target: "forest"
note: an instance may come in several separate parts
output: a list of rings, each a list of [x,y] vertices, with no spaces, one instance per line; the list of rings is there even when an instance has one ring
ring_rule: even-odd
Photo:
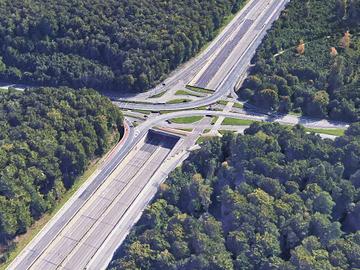
[[[0,249],[1,253],[0,262],[6,261],[7,251],[14,246],[13,240],[15,236],[26,232],[31,224],[56,205],[58,201],[84,171],[91,161],[102,155],[120,138],[123,127],[123,117],[120,111],[107,99],[94,90],[82,89],[77,91],[66,88],[40,88],[21,92],[14,90],[5,90],[0,92]]]
[[[239,92],[240,98],[248,101],[248,103],[272,112],[294,112],[309,116],[337,120],[354,122],[360,120],[360,86],[359,82],[360,70],[360,0],[354,0],[305,0],[292,0],[268,33],[253,60],[254,66]]]
[[[143,91],[153,86],[179,65],[198,52],[208,41],[212,39],[226,17],[239,10],[246,0],[190,0],[178,1],[174,0],[164,1],[142,0],[138,1],[96,0],[85,1],[79,0],[50,1],[34,0],[5,0],[0,2],[0,13],[4,15],[0,19],[0,80],[13,83],[17,82],[38,86],[69,86],[73,88],[88,87],[103,91],[130,92]]]
[[[360,263],[360,188],[360,123],[355,123],[347,130],[345,135],[333,141],[314,134],[307,134],[302,126],[291,127],[268,123],[254,123],[245,131],[245,135],[230,133],[203,143],[201,149],[194,151],[181,167],[175,170],[161,187],[155,198],[143,213],[141,218],[111,262],[109,269],[155,269],[209,270],[256,269],[281,269],[286,270],[309,269],[314,270],[335,269],[360,269]]]

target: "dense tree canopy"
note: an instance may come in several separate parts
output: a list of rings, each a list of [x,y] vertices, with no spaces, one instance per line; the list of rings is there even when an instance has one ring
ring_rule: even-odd
[[[221,269],[282,269],[286,270],[307,269],[317,270],[330,269],[360,269],[360,228],[359,224],[360,206],[360,123],[355,124],[341,137],[334,141],[321,139],[318,135],[306,133],[303,127],[282,127],[278,124],[267,124],[255,123],[241,135],[229,134],[222,138],[203,143],[202,149],[193,152],[181,167],[174,171],[163,185],[151,205],[147,207],[139,221],[110,265],[110,269],[190,269],[204,270]]]
[[[272,27],[253,60],[255,65],[240,91],[240,97],[259,107],[272,111],[288,112],[293,111],[316,117],[328,117],[335,120],[356,121],[360,120],[360,86],[359,82],[360,70],[360,39],[358,35],[360,28],[360,0],[346,0],[292,0],[286,9]]]
[[[13,91],[0,92],[0,247],[6,246],[13,237],[26,231],[30,224],[44,213],[53,207],[66,190],[71,187],[76,179],[88,167],[89,161],[102,154],[119,138],[122,128],[122,114],[108,99],[99,95],[96,91],[83,89],[76,91],[65,88],[56,89],[48,88],[40,88],[23,92]]]
[[[195,54],[208,41],[214,36],[215,30],[219,28],[225,17],[238,10],[245,0],[188,0],[184,1],[134,0],[121,1],[115,0],[93,0],[87,1],[75,0],[51,1],[33,0],[5,0],[0,2],[0,43],[0,80],[39,85],[66,85],[74,88],[89,87],[102,90],[139,91],[147,89],[172,70]]]

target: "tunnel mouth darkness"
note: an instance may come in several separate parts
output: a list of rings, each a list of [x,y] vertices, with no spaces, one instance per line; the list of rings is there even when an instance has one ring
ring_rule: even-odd
[[[175,135],[164,132],[158,131],[151,129],[150,129],[145,140],[145,141],[147,144],[151,144],[157,146],[161,145],[163,147],[168,149],[172,149],[176,144],[179,141],[180,137]]]

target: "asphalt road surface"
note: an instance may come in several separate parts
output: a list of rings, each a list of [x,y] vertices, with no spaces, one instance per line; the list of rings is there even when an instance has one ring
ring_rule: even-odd
[[[244,19],[255,6],[255,5],[264,0],[251,0],[237,15],[223,30],[210,44],[200,55],[191,59],[186,63],[183,64],[171,73],[165,81],[154,88],[144,93],[137,94],[139,98],[145,99],[153,95],[155,95],[167,90],[175,86],[180,82],[186,83],[191,81],[194,76],[198,73],[209,60],[229,38]],[[118,97],[113,96],[114,100]]]
[[[47,226],[22,252],[13,262],[8,268],[16,270],[21,269],[27,269],[46,247],[51,240],[61,229],[82,207],[86,199],[90,198],[96,189],[104,182],[107,177],[118,165],[128,153],[134,145],[134,129],[130,128],[129,124],[125,120],[125,124],[127,131],[127,135],[108,161],[103,166],[100,172],[89,184],[83,191],[79,190],[82,194],[78,197],[74,197],[64,207],[57,217],[52,220],[51,226]]]
[[[200,116],[220,116],[239,119],[243,119],[264,122],[272,122],[279,123],[285,125],[295,125],[300,124],[306,127],[311,128],[318,128],[329,129],[333,128],[346,129],[348,126],[348,124],[343,122],[331,121],[323,119],[315,119],[304,117],[300,117],[292,115],[274,115],[270,116],[265,114],[244,111],[235,113],[231,112],[218,111],[204,110],[186,110],[188,111],[171,112],[173,113],[163,114],[149,119],[137,127],[137,129],[143,132],[154,126],[161,125],[162,122],[173,118],[183,117]]]
[[[176,104],[169,104],[133,103],[114,100],[114,103],[123,109],[132,109],[156,111],[173,110],[186,110],[207,105],[214,103],[230,92],[235,86],[240,78],[246,73],[251,61],[267,30],[277,18],[288,2],[288,0],[254,0],[249,3],[242,13],[237,16],[232,24],[224,30],[226,33],[214,41],[209,50],[204,53],[204,56],[194,59],[194,63],[182,69],[177,73],[172,76],[169,85],[166,81],[166,87],[178,84],[181,80],[185,85],[192,81],[200,81],[199,85],[205,88],[215,89],[214,95],[195,101]],[[165,86],[160,85],[158,89],[163,89]]]
[[[14,269],[51,269],[84,269],[91,259],[96,253],[113,229],[118,224],[129,207],[143,189],[151,177],[162,163],[178,140],[176,138],[149,134],[145,143],[127,163],[124,167],[117,168],[107,179],[106,183],[101,183],[95,192],[94,191],[89,199],[91,188],[86,190],[77,199],[82,206],[62,228],[56,226],[50,231],[57,230],[50,236],[42,239],[48,239],[44,246],[26,260],[23,260],[21,264],[17,265]]]
[[[197,81],[193,86],[199,87],[202,88],[208,88],[208,84],[219,70],[236,46],[244,36],[254,22],[253,20],[247,19],[242,23],[242,24],[239,30],[236,34],[234,38],[227,43],[215,57],[208,67],[206,69],[201,75],[199,79]]]
[[[170,78],[171,82],[177,84],[179,80],[187,81],[193,78],[195,70],[200,72],[198,77],[201,83],[217,85],[215,93],[211,96],[197,101],[179,104],[147,104],[117,103],[120,107],[125,108],[157,111],[162,110],[185,110],[149,118],[139,126],[135,128],[129,128],[129,136],[125,143],[111,155],[109,161],[105,163],[98,175],[85,187],[78,196],[74,196],[60,212],[24,250],[8,268],[17,270],[32,269],[83,269],[97,253],[109,234],[120,221],[126,223],[130,220],[121,221],[126,210],[169,153],[172,143],[168,144],[165,140],[156,140],[147,142],[129,162],[120,163],[137,143],[142,138],[148,133],[149,129],[168,119],[179,117],[201,115],[221,116],[260,121],[267,121],[293,125],[302,124],[307,127],[322,128],[346,128],[347,124],[292,116],[270,116],[258,113],[241,112],[236,113],[215,111],[187,110],[214,103],[229,92],[241,75],[245,73],[255,51],[272,22],[276,19],[288,0],[251,0],[245,8],[215,41],[205,53],[205,58],[195,59],[192,65],[181,70]],[[201,128],[198,126],[192,141],[194,142]],[[127,163],[125,169],[118,165]],[[150,198],[144,198],[145,204]],[[238,58],[232,56],[238,53]],[[201,70],[205,63],[207,67]],[[232,42],[234,39],[239,42]]]
[[[138,141],[142,137],[148,132],[149,128],[160,124],[166,120],[178,117],[202,115],[231,117],[236,118],[260,121],[271,121],[289,125],[302,124],[308,127],[319,128],[346,128],[348,124],[336,122],[330,122],[326,120],[316,120],[293,116],[270,116],[257,113],[238,112],[236,113],[217,111],[211,111],[193,110],[191,111],[175,112],[162,115],[149,119],[135,129],[130,131],[132,139],[127,142],[123,147],[120,152],[114,154],[111,160],[104,167],[102,172],[76,200],[72,203],[70,207],[54,224],[39,240],[33,247],[28,247],[18,259],[13,263],[9,269],[29,269],[30,266],[34,265],[32,269],[51,269],[52,265],[60,265],[66,269],[72,269],[66,267],[81,266],[87,263],[89,258],[95,253],[99,247],[98,239],[104,240],[107,236],[96,233],[90,233],[96,229],[90,229],[105,226],[103,223],[115,224],[110,215],[97,217],[98,213],[97,208],[100,212],[104,211],[103,207],[110,203],[105,198],[111,198],[124,187],[129,179],[134,179],[133,174],[142,166],[136,166],[136,164],[141,164],[154,152],[154,147],[150,146],[142,149],[142,153],[135,163],[130,164],[131,168],[124,170],[125,174],[119,175],[115,178],[115,182],[99,195],[94,194],[94,189],[98,190],[99,186],[103,183],[106,177],[106,173],[112,172],[121,160],[120,156],[125,156]],[[148,178],[136,177],[134,189],[129,193],[132,195],[141,190],[136,188],[147,183]],[[160,163],[149,163],[144,176],[150,176],[157,168]],[[165,147],[165,153],[161,151],[153,160],[161,163],[167,151]],[[87,199],[92,201],[96,199],[96,203],[91,206],[86,206],[83,202]],[[159,142],[150,142],[156,145],[156,149],[164,147],[156,144]],[[200,124],[195,130],[200,130],[204,128]],[[79,214],[85,211],[92,214]],[[126,201],[130,201],[131,197],[127,197]],[[116,210],[122,205],[117,204]],[[59,234],[62,230],[66,233]],[[62,229],[66,225],[67,229]],[[126,207],[125,203],[121,206]],[[122,212],[118,211],[121,216]],[[110,185],[107,180],[107,185]]]

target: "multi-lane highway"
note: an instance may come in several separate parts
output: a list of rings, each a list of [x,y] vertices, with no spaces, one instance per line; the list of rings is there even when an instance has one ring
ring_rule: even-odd
[[[95,255],[108,236],[121,220],[127,210],[169,153],[177,141],[176,138],[150,134],[146,139],[144,144],[124,166],[119,166],[103,185],[98,189],[54,239],[50,242],[46,248],[28,269],[84,269]],[[82,195],[78,198],[82,199]]]
[[[244,8],[204,52],[174,73],[162,84],[151,92],[164,91],[167,87],[171,87],[180,83],[215,89],[214,95],[196,101],[179,104],[141,104],[116,102],[121,108],[157,111],[164,110],[179,110],[171,113],[150,117],[136,128],[127,125],[127,134],[121,144],[109,155],[108,160],[88,183],[82,187],[51,221],[23,251],[8,268],[16,270],[39,269],[103,269],[120,241],[111,243],[109,239],[123,239],[137,216],[153,196],[157,186],[150,193],[145,189],[162,167],[177,141],[161,135],[147,137],[150,129],[161,124],[166,120],[178,117],[201,115],[219,116],[262,121],[271,121],[289,125],[302,124],[308,127],[321,128],[346,128],[346,124],[286,115],[270,117],[264,114],[239,111],[238,113],[206,110],[188,110],[198,107],[214,103],[229,92],[248,68],[250,61],[267,30],[289,0],[251,0]],[[191,134],[180,147],[181,152],[192,147],[205,125],[209,124],[209,118],[205,118]],[[160,175],[164,178],[175,163]],[[118,237],[111,236],[115,231]],[[143,142],[143,138],[150,139]]]
[[[152,132],[145,137],[144,143],[137,139],[136,143],[128,140],[127,145],[137,145],[138,149],[134,149],[131,155],[127,156],[125,161],[119,167],[118,155],[113,157],[96,179],[103,179],[102,175],[106,175],[106,181],[94,181],[81,192],[76,194],[75,198],[68,210],[63,213],[33,245],[26,248],[8,269],[44,269],[48,270],[55,269],[90,269],[99,269],[105,265],[98,265],[93,260],[91,268],[86,267],[96,255],[102,245],[114,229],[122,220],[127,211],[167,156],[179,138],[158,134]],[[116,168],[110,165],[116,162]]]
[[[289,1],[290,0],[251,0],[244,8],[218,38],[214,40],[206,51],[187,65],[173,74],[165,83],[156,88],[155,92],[160,92],[182,83],[184,86],[189,84],[195,86],[215,90],[214,94],[208,97],[195,101],[177,104],[167,104],[135,103],[113,100],[121,109],[137,109],[154,111],[175,110],[186,110],[211,104],[216,102],[222,97],[227,95],[235,86],[240,78],[246,73],[252,59],[267,30],[276,19]],[[143,101],[148,101],[145,97]]]
[[[125,123],[125,132],[123,138],[110,155],[109,159],[104,163],[101,169],[95,173],[94,178],[89,181],[80,189],[77,192],[37,236],[21,253],[13,262],[8,269],[27,269],[41,253],[51,240],[58,232],[82,207],[85,200],[90,198],[96,189],[104,182],[107,177],[118,165],[128,153],[134,144],[134,131],[126,120]]]

